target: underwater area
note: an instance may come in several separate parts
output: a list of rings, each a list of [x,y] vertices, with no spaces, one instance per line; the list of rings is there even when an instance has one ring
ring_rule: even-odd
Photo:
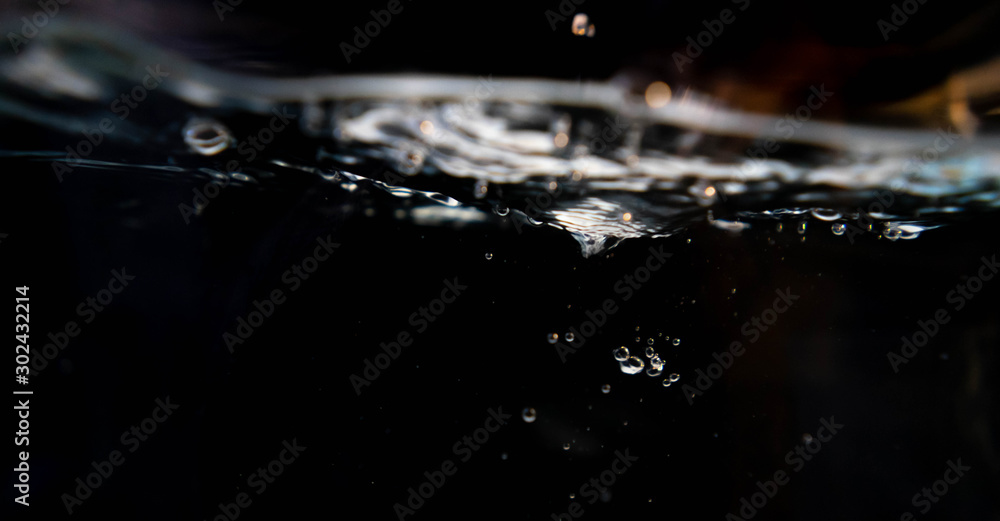
[[[1000,3],[891,1],[813,5],[729,0],[698,4],[580,0],[448,5],[397,0],[341,5],[263,5],[237,0],[146,2],[5,1],[0,18],[8,42],[0,56],[0,257],[14,331],[4,519],[284,519],[307,516],[352,519],[834,519],[1000,519],[1000,409],[996,404],[1000,329],[1000,39]]]

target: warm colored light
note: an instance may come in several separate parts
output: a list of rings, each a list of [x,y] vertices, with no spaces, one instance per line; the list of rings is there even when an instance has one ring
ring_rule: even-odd
[[[622,215],[622,217],[623,221],[627,222],[631,221],[632,217],[632,214],[628,212],[627,212]]]
[[[420,127],[421,132],[426,135],[431,135],[434,131],[434,124],[430,121],[426,120],[421,122]]]
[[[554,142],[555,146],[561,148],[566,146],[569,142],[569,138],[566,133],[560,132],[554,138]]]
[[[710,186],[706,188],[704,192],[707,197],[711,197],[715,195],[716,194],[716,190],[714,187]]]
[[[571,30],[573,34],[580,36],[587,35],[588,25],[589,19],[587,15],[582,13],[577,13],[574,17],[571,23]]]
[[[652,108],[659,108],[668,104],[672,96],[672,92],[669,86],[665,82],[657,81],[650,84],[645,91],[645,98],[648,105]]]

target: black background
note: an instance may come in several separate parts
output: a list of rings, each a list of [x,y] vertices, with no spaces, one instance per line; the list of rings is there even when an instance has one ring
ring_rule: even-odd
[[[121,445],[121,433],[144,419],[165,395],[181,407],[72,514],[76,518],[212,519],[243,490],[253,499],[238,519],[280,519],[307,515],[355,519],[394,519],[393,506],[449,458],[454,444],[484,424],[490,407],[513,416],[412,518],[548,519],[567,510],[570,493],[609,467],[617,449],[640,457],[612,488],[610,501],[584,505],[587,520],[626,516],[722,519],[778,470],[791,471],[784,456],[831,415],[845,427],[762,509],[758,519],[896,518],[910,510],[921,519],[998,518],[995,392],[998,294],[992,281],[961,311],[953,312],[944,295],[998,251],[995,215],[979,216],[910,241],[836,237],[814,219],[804,242],[788,223],[780,233],[768,222],[736,235],[699,224],[675,238],[629,240],[607,254],[585,260],[568,234],[544,227],[519,233],[506,218],[461,228],[417,226],[391,218],[396,200],[376,191],[349,192],[312,177],[293,177],[266,189],[230,186],[188,225],[176,210],[205,180],[147,176],[120,169],[93,169],[57,185],[47,162],[5,157],[0,201],[4,287],[30,286],[32,347],[37,350],[75,314],[77,304],[106,286],[111,270],[123,268],[136,279],[32,381],[32,507],[11,509],[17,519],[66,517],[60,496]],[[823,81],[844,86],[845,112],[934,84],[947,72],[992,54],[996,41],[988,31],[966,31],[956,44],[942,46],[934,39],[968,18],[995,20],[993,7],[928,1],[887,45],[874,22],[890,11],[887,3],[751,4],[687,76],[678,79],[669,56],[726,4],[604,3],[589,0],[580,7],[597,23],[597,39],[569,35],[568,21],[553,33],[543,13],[559,3],[434,5],[412,2],[349,67],[336,47],[382,3],[322,6],[242,3],[220,23],[209,2],[151,5],[107,3],[86,8],[99,18],[125,24],[163,45],[219,67],[274,75],[406,71],[604,79],[624,70],[710,88],[721,74],[746,82],[747,88],[787,93]],[[286,289],[281,273],[313,252],[316,238],[329,236],[342,247],[232,354],[221,337],[274,288]],[[469,288],[358,397],[347,379],[401,331],[415,332],[407,319],[456,277]],[[622,375],[610,352],[622,344],[639,351],[651,335],[680,382],[663,389],[658,378]],[[578,325],[607,298],[616,298],[621,309],[564,364],[544,337]],[[954,318],[895,375],[885,355],[942,306]],[[735,339],[748,351],[690,406],[680,389]],[[973,469],[923,516],[909,502],[957,458]],[[776,289],[789,288],[802,298],[753,344],[747,343],[740,326],[772,305]],[[662,246],[674,256],[627,302],[614,291],[615,282],[645,262],[649,248]],[[262,495],[247,486],[248,475],[277,457],[285,440],[308,447]],[[3,121],[6,150],[59,149],[76,137],[17,129],[18,122]],[[519,418],[524,407],[535,407],[539,418],[530,424]],[[667,346],[658,334],[682,338],[681,346]]]

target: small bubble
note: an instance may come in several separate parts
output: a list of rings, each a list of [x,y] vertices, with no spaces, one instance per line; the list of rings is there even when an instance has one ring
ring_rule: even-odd
[[[841,223],[835,223],[831,225],[831,230],[833,234],[839,236],[844,234],[846,230],[845,224]]]
[[[778,233],[782,232],[783,228],[783,224],[779,222],[780,223],[777,223],[775,228]]]
[[[508,207],[504,205],[499,205],[495,207],[494,211],[497,215],[502,217],[508,215],[509,211]]]
[[[529,407],[522,410],[522,418],[526,423],[530,423],[534,422],[537,418],[536,409]]]
[[[651,366],[655,367],[661,370],[664,364],[662,360],[659,356],[653,356],[650,361]]]
[[[636,332],[640,331],[640,326],[636,326],[635,330]]]
[[[647,341],[647,344],[651,346],[654,345],[655,341],[653,338],[649,338]]]
[[[692,242],[692,239],[688,238],[687,240],[686,238],[686,243],[689,244]]]
[[[570,493],[569,496],[570,499],[575,499],[576,496],[575,493]]]
[[[674,338],[672,342],[673,345],[676,346],[680,345],[681,341],[679,338]]]
[[[806,233],[807,227],[807,221],[803,221],[798,224],[797,231],[797,233],[801,235]]]
[[[635,339],[636,343],[641,342],[641,337],[637,336]]]
[[[551,333],[547,335],[547,341],[551,344],[553,344],[557,342],[559,337],[557,333]]]
[[[481,180],[477,180],[474,186],[474,197],[477,199],[481,199],[486,197],[488,192],[488,181],[480,179]]]
[[[492,260],[493,256],[493,254],[488,252],[486,253],[485,254],[485,259],[488,260]]]
[[[626,361],[629,357],[629,351],[626,347],[622,346],[613,352],[615,359],[621,362]]]
[[[646,374],[651,377],[659,377],[662,372],[662,368],[653,366],[650,367],[646,369]]]
[[[673,373],[668,376],[670,382],[676,382],[680,379],[680,375],[677,373]]]
[[[563,448],[564,451],[568,451],[570,448],[570,443],[564,443],[562,448]]]
[[[567,332],[564,336],[567,342],[573,342],[575,339],[575,335],[571,332]]]
[[[603,384],[601,388],[601,392],[604,394],[609,394],[611,389],[611,388],[610,384]]]
[[[648,358],[652,358],[656,354],[654,349],[651,347],[646,347],[645,352],[645,356]]]
[[[673,384],[672,383],[669,379],[664,379],[662,382],[662,386],[665,387],[669,387]]]

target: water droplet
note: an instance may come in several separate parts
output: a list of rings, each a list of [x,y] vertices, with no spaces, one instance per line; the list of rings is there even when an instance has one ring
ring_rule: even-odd
[[[492,260],[493,256],[493,254],[488,252],[486,253],[485,254],[485,259],[488,260]]]
[[[622,346],[614,351],[614,355],[615,359],[621,362],[626,361],[629,357],[629,351],[626,347]]]
[[[672,342],[673,345],[676,346],[680,345],[681,341],[679,338],[674,338]]]
[[[553,344],[557,342],[559,337],[557,333],[551,333],[547,335],[547,339],[550,344]]]
[[[571,332],[567,332],[564,336],[567,342],[573,342],[575,339],[575,335]]]
[[[658,368],[652,366],[646,369],[646,374],[651,377],[655,377],[659,376],[662,372],[662,368]]]
[[[845,224],[841,223],[835,223],[831,225],[831,230],[833,234],[839,236],[844,234],[846,230]]]
[[[655,340],[653,338],[649,338],[647,341],[647,344],[651,346],[654,345]]]
[[[537,414],[535,409],[529,407],[522,410],[522,418],[526,423],[530,423],[534,422],[537,418]]]
[[[207,156],[214,155],[226,149],[232,140],[232,135],[226,127],[217,121],[205,119],[192,119],[185,126],[182,132],[185,143],[196,153]]]
[[[673,373],[668,376],[670,382],[676,382],[679,380],[680,376],[678,373]]]
[[[833,210],[827,209],[811,209],[811,215],[816,218],[820,220],[827,221],[833,221],[841,218],[843,216],[838,212]]]
[[[611,389],[611,388],[610,384],[603,384],[601,388],[601,392],[604,394],[609,394]]]
[[[798,224],[797,231],[797,233],[801,235],[806,233],[807,227],[807,221],[803,221]]]
[[[634,356],[630,356],[626,361],[620,362],[620,368],[623,373],[630,374],[636,374],[640,372],[644,368],[645,364],[640,358]]]
[[[562,448],[563,448],[564,451],[568,451],[570,448],[570,443],[564,443]]]
[[[662,386],[665,387],[670,387],[672,383],[669,379],[664,379],[662,382]]]
[[[652,358],[656,354],[653,348],[651,347],[646,347],[645,352],[645,356],[648,358]]]

